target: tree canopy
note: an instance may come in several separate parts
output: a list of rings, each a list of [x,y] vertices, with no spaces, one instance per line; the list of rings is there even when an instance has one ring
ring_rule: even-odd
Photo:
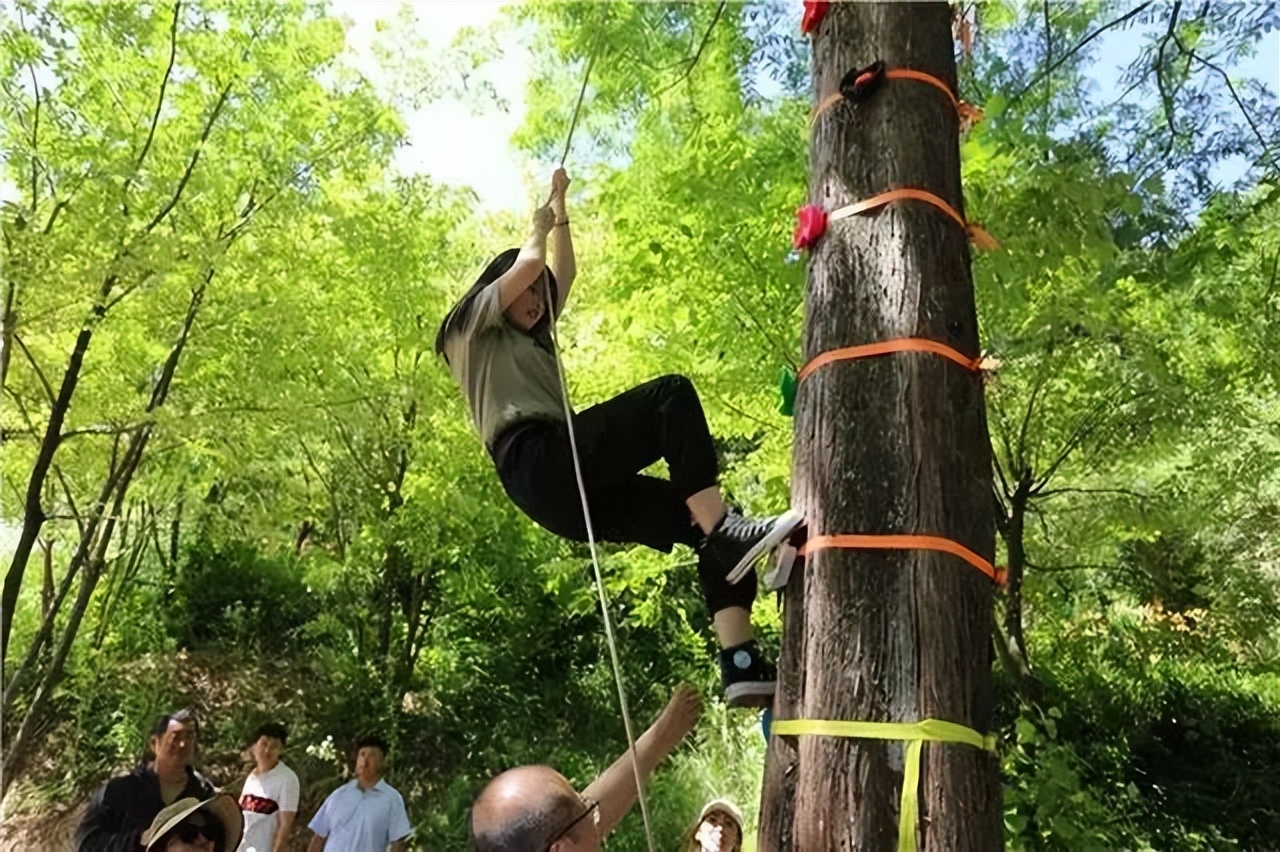
[[[307,782],[300,825],[343,773],[343,748],[373,728],[394,742],[392,778],[408,801],[416,849],[460,848],[471,797],[498,770],[522,762],[550,763],[584,784],[624,743],[586,552],[538,530],[510,505],[432,344],[440,318],[494,252],[519,240],[523,222],[482,209],[473,194],[394,167],[414,102],[465,92],[478,109],[497,109],[483,78],[502,50],[531,53],[526,119],[513,143],[549,171],[561,154],[586,65],[594,59],[569,162],[580,275],[560,338],[573,401],[582,406],[664,372],[687,373],[702,392],[733,500],[757,512],[785,506],[791,463],[791,423],[779,412],[778,375],[798,366],[806,265],[789,238],[805,190],[809,55],[795,3],[529,3],[509,9],[494,32],[465,31],[448,51],[388,49],[379,86],[353,68],[340,13],[319,3],[242,0],[138,4],[17,0],[0,11],[3,144],[0,520],[4,526],[4,806],[7,814],[52,814],[137,757],[150,716],[189,702],[206,716],[202,758],[217,782],[239,789],[241,739],[267,717],[290,724],[290,760]],[[1280,126],[1274,83],[1242,72],[1280,27],[1269,4],[992,3],[955,7],[961,95],[986,113],[960,140],[967,211],[1002,243],[974,261],[1003,564],[1011,574],[996,617],[1006,843],[1013,849],[1265,850],[1280,832],[1280,682],[1276,335]],[[646,717],[681,678],[715,694],[707,622],[688,555],[610,548],[604,566],[634,711]],[[707,796],[729,793],[754,814],[764,750],[756,720],[712,703],[695,739],[653,783],[660,846],[674,847]],[[777,606],[764,600],[755,611],[767,644],[778,644]],[[629,818],[612,848],[640,844],[639,818]],[[1103,54],[1130,63],[1113,76]]]

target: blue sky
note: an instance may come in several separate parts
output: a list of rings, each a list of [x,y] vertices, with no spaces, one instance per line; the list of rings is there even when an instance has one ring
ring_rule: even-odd
[[[523,97],[529,72],[528,51],[510,31],[503,36],[504,57],[486,72],[510,106],[506,112],[495,108],[479,112],[454,100],[443,100],[407,114],[409,145],[398,153],[397,167],[406,172],[427,174],[446,184],[472,186],[487,209],[524,212],[531,208],[546,177],[544,168],[532,163],[508,142],[524,116]],[[411,4],[419,36],[426,38],[434,48],[445,48],[462,26],[487,27],[504,15],[507,4],[498,0],[422,0]],[[375,79],[380,75],[368,50],[379,20],[393,17],[401,3],[394,0],[336,0],[333,11],[351,18],[354,25],[348,36],[360,68]],[[1144,37],[1140,30],[1116,30],[1101,37],[1095,68],[1104,93],[1120,94],[1113,81],[1133,59]],[[1264,39],[1258,56],[1232,70],[1235,75],[1260,77],[1275,90],[1280,59],[1280,32],[1273,31]],[[1228,166],[1223,173],[1224,181],[1238,175],[1240,166]]]

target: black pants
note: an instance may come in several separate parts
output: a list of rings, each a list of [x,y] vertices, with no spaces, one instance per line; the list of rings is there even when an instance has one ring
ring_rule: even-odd
[[[675,374],[649,381],[574,416],[574,426],[594,531],[599,540],[626,544],[637,543],[668,553],[677,542],[696,547],[702,537],[685,504],[687,497],[717,484],[718,468],[714,446],[696,390],[687,378]],[[528,421],[511,426],[496,439],[492,451],[502,484],[514,503],[540,526],[564,538],[586,542],[586,531],[566,424],[553,421]],[[724,576],[733,567],[709,564],[699,559],[699,579],[711,614],[732,606],[751,608],[757,588],[753,576],[731,586]],[[666,459],[670,473],[669,481],[639,473],[660,459]]]

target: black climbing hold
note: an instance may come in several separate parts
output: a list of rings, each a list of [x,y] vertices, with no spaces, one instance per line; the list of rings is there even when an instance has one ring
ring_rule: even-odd
[[[855,102],[861,102],[868,98],[877,89],[879,84],[884,78],[885,64],[881,59],[864,68],[851,70],[844,75],[839,85],[839,90],[842,96],[847,100]]]

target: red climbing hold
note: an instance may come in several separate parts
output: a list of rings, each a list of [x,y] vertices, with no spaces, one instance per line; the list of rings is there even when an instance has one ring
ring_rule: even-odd
[[[827,0],[805,0],[801,24],[801,30],[803,34],[808,34],[816,30],[825,16],[831,3]]]
[[[825,231],[827,220],[827,215],[823,209],[814,205],[806,205],[797,210],[798,223],[793,235],[793,246],[797,249],[808,249],[817,243]]]

